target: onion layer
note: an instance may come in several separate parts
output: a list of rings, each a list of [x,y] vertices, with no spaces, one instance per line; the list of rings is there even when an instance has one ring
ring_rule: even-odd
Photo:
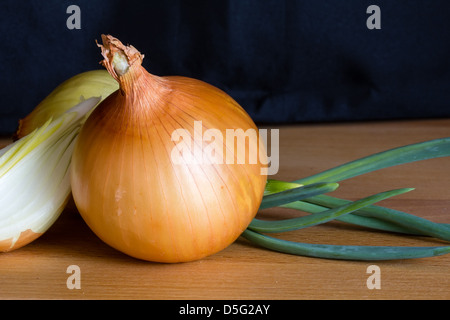
[[[70,188],[69,169],[75,138],[87,113],[91,111],[99,102],[101,98],[90,98],[54,119],[49,119],[43,126],[6,147],[0,151],[0,252],[8,252],[26,245],[36,239],[50,228],[62,212],[70,196]]]
[[[160,77],[149,74],[141,65],[143,57],[133,46],[125,46],[118,40],[110,36],[103,36],[102,52],[104,58],[103,64],[114,78],[119,82],[120,88],[101,103],[88,118],[79,135],[72,157],[71,178],[72,193],[79,212],[88,225],[104,242],[128,255],[144,260],[173,263],[200,259],[224,249],[237,239],[256,215],[262,199],[267,178],[267,157],[255,124],[246,112],[232,98],[222,91],[201,81],[180,76]],[[218,161],[218,155],[223,155],[223,161]],[[255,161],[254,153],[259,153]]]
[[[51,118],[55,118],[85,100],[94,97],[100,97],[101,101],[110,94],[118,89],[117,82],[111,77],[107,71],[103,70],[92,70],[78,74],[63,82],[56,88],[24,118],[19,120],[19,124],[13,138],[17,140],[29,134],[34,130],[40,127],[44,124]]]

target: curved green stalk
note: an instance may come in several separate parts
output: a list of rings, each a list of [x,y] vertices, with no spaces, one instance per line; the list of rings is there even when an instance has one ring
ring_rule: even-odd
[[[446,241],[450,241],[450,226],[447,224],[436,223],[423,218],[396,210],[377,206],[368,206],[356,212],[356,214],[368,217],[376,218],[385,221],[390,222],[409,229],[417,233],[438,238]],[[351,201],[336,198],[324,195],[320,195],[304,200],[308,202],[330,208],[339,207],[346,204],[351,203]]]
[[[319,183],[306,186],[300,186],[298,185],[294,188],[287,189],[281,192],[265,195],[261,203],[259,210],[275,207],[288,203],[312,197],[318,195],[326,193],[331,192],[337,189],[339,185],[336,183]]]
[[[335,220],[351,224],[382,231],[399,233],[418,236],[423,234],[414,230],[414,231],[408,228],[397,225],[393,223],[381,220],[376,218],[365,216],[360,216],[356,214],[358,212],[353,212],[346,215],[339,216]],[[302,211],[308,213],[316,213],[325,211],[329,209],[329,208],[315,204],[303,201],[297,201],[282,206],[280,207],[287,208]]]
[[[254,219],[249,226],[249,229],[257,232],[270,233],[282,232],[305,228],[328,222],[342,216],[362,208],[391,197],[411,191],[412,189],[399,189],[376,194],[354,202],[346,203],[338,207],[306,216],[290,219],[274,221],[266,221],[258,219]]]
[[[432,257],[450,253],[450,246],[434,247],[411,247],[377,246],[357,246],[335,245],[313,244],[295,242],[273,238],[247,229],[242,236],[251,242],[267,249],[289,254],[329,259],[374,261],[381,260],[389,260],[408,259]]]

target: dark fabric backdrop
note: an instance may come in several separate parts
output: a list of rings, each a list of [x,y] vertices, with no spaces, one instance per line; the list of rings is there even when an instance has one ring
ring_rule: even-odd
[[[2,91],[0,109],[0,134],[10,134],[16,129],[18,119],[26,115],[61,82],[80,72],[100,68],[101,54],[95,43],[102,33],[109,33],[126,43],[133,45],[146,55],[144,65],[149,72],[160,75],[183,75],[197,78],[215,85],[229,93],[246,109],[257,123],[290,123],[443,117],[450,117],[450,2],[446,0],[369,1],[359,0],[163,0],[140,1],[130,0],[84,0],[76,1],[54,0],[0,0],[0,87]],[[381,10],[381,30],[369,30],[366,26],[367,6],[377,4]],[[81,8],[81,30],[70,30],[66,27],[67,7],[74,4]]]

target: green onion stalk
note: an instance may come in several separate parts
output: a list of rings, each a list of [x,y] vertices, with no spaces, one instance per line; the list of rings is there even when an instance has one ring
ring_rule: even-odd
[[[400,147],[375,154],[338,166],[311,176],[292,181],[269,180],[266,185],[265,194],[259,210],[276,207],[293,209],[309,214],[296,218],[277,220],[263,220],[255,218],[241,236],[254,244],[271,250],[289,254],[328,259],[372,261],[423,258],[443,255],[450,252],[450,245],[425,247],[391,246],[369,246],[347,245],[313,244],[283,240],[266,234],[289,232],[323,224],[332,221],[339,221],[367,228],[411,236],[420,236],[433,237],[446,242],[450,241],[450,224],[438,223],[407,213],[375,205],[377,202],[415,190],[408,188],[386,191],[355,201],[341,199],[327,195],[339,187],[339,182],[368,173],[395,166],[418,161],[450,156],[450,137],[448,137]]]

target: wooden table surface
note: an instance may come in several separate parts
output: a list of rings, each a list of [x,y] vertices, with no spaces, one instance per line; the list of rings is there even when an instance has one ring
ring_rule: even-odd
[[[423,259],[375,262],[335,261],[281,254],[251,245],[245,239],[240,239],[223,251],[200,261],[171,265],[152,263],[136,260],[116,251],[100,241],[88,228],[73,207],[69,206],[49,231],[28,246],[10,253],[0,254],[0,299],[228,299],[272,299],[276,300],[319,299],[450,299],[450,255]],[[450,119],[287,126],[280,127],[280,171],[273,178],[294,180],[370,154],[403,145],[450,136]],[[334,195],[352,200],[394,188],[415,187],[415,191],[382,202],[381,205],[411,213],[437,222],[450,223],[450,157],[404,165],[361,176],[341,183]],[[312,243],[372,245],[445,246],[445,242],[430,238],[403,236],[375,231],[335,222],[324,225],[277,235],[281,238]],[[380,267],[381,289],[369,289],[366,282],[370,274],[366,271],[371,264]],[[71,264],[79,267],[81,288],[69,290],[67,286],[68,268]],[[295,213],[285,209],[268,209],[260,213],[261,217],[266,216],[290,217]],[[9,141],[2,139],[0,145],[5,146]]]

